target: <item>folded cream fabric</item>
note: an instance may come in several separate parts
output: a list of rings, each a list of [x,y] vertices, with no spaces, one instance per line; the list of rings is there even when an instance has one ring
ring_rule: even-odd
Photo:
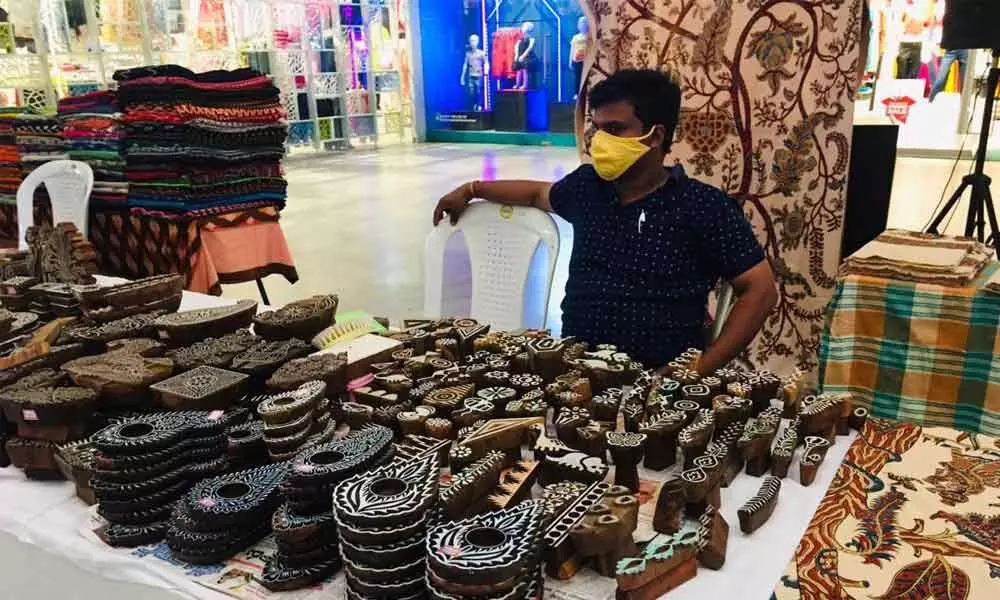
[[[949,286],[965,286],[975,279],[993,256],[993,249],[975,240],[896,230],[888,230],[845,260],[840,267],[840,276],[853,274]]]

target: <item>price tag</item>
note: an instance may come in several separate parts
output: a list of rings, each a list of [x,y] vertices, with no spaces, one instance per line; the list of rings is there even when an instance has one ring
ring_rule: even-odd
[[[31,409],[22,409],[22,419],[25,421],[38,421],[39,419],[35,410]]]
[[[213,421],[218,420],[223,416],[224,412],[223,410],[214,410],[209,413],[207,419]]]

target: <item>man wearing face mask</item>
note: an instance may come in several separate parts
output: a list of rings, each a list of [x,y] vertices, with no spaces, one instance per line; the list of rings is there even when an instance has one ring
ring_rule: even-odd
[[[705,348],[697,367],[704,375],[724,366],[754,338],[778,300],[772,271],[739,205],[722,191],[688,177],[680,166],[663,167],[679,117],[680,89],[666,74],[649,70],[621,70],[593,87],[588,100],[595,132],[589,144],[593,164],[584,164],[558,182],[512,180],[467,182],[441,198],[433,212],[435,226],[447,212],[454,223],[472,199],[537,208],[558,214],[574,227],[574,241],[563,309],[563,334],[592,343],[613,343],[648,367],[661,367],[689,347]],[[705,325],[707,296],[720,278],[730,281],[738,298],[718,339],[706,348]]]

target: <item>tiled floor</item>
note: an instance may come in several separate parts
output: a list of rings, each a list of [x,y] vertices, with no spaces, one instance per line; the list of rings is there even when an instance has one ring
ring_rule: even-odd
[[[396,146],[378,151],[296,157],[288,161],[289,201],[281,220],[297,265],[300,281],[292,286],[276,275],[265,281],[273,305],[317,293],[339,292],[343,309],[361,308],[396,319],[423,313],[423,241],[431,226],[431,211],[441,194],[467,179],[512,178],[556,179],[577,165],[576,151],[568,148],[436,144]],[[952,166],[951,161],[903,158],[897,163],[889,226],[912,229],[925,226],[942,194]],[[456,238],[446,258],[446,272],[451,274],[449,313],[458,314],[464,304],[467,310],[470,277]],[[558,307],[565,278],[568,252],[560,253],[550,312],[550,324],[558,324]],[[235,297],[258,297],[253,283],[224,286],[225,295]],[[965,203],[947,231],[960,233],[964,224]],[[960,162],[948,192],[955,188],[970,164]],[[990,163],[987,170],[1000,183],[1000,163]],[[565,250],[572,231],[561,222]]]

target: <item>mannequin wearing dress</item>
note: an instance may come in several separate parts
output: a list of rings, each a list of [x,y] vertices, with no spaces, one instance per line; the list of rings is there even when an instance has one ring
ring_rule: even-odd
[[[522,33],[522,37],[515,47],[514,59],[515,81],[514,89],[524,90],[528,88],[530,71],[533,70],[537,59],[535,55],[535,39],[533,35],[534,29],[534,24],[530,22],[524,22],[521,27]]]
[[[479,47],[480,40],[478,35],[472,33],[468,39],[460,80],[460,84],[465,88],[469,103],[474,111],[478,112],[482,110],[482,97],[484,76],[489,69],[487,54]]]
[[[571,38],[570,45],[570,67],[574,74],[574,100],[577,98],[577,94],[581,86],[584,61],[588,52],[591,41],[589,31],[589,26],[586,17],[582,16],[578,19],[577,26],[578,32]]]

